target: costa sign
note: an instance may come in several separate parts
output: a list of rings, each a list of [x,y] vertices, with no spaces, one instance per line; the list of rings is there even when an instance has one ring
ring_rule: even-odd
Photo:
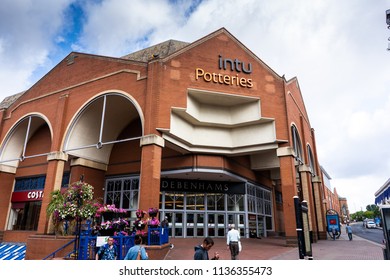
[[[43,190],[35,190],[31,191],[27,191],[17,192],[13,192],[11,200],[13,202],[33,201],[38,201],[42,200],[44,193],[43,195]]]

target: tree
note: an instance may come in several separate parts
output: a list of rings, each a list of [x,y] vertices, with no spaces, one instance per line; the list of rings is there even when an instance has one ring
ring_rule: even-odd
[[[355,213],[353,213],[350,215],[352,220],[361,221],[363,221],[364,217],[364,212],[362,211],[358,211]]]
[[[380,215],[380,209],[377,205],[373,204],[369,205],[366,206],[367,211],[371,211],[373,214],[373,218],[376,217],[380,217],[381,213]]]

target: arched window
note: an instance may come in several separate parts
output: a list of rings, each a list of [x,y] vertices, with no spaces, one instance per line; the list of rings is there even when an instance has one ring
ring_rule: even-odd
[[[298,131],[295,125],[292,125],[291,129],[293,142],[293,146],[296,157],[296,158],[299,162],[303,163],[302,148],[301,142],[300,139],[298,132]]]
[[[307,145],[307,149],[309,162],[310,168],[311,168],[312,176],[316,176],[317,175],[316,172],[316,167],[314,158],[311,147],[309,146],[311,145]]]

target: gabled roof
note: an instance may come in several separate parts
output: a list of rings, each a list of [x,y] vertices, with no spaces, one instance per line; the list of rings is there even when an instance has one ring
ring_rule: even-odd
[[[255,54],[250,50],[228,31],[223,27],[191,43],[175,40],[169,40],[141,50],[135,52],[121,57],[119,59],[131,60],[137,62],[147,63],[151,60],[155,59],[168,60],[199,45],[206,41],[223,33],[238,44],[251,56],[265,67],[276,77],[280,79],[285,79],[279,75],[270,67],[265,63]],[[0,103],[0,110],[9,108],[15,101],[25,93],[25,91],[20,93],[7,97]],[[72,55],[73,53],[69,54]]]
[[[9,108],[15,101],[25,93],[25,91],[6,97],[0,104],[0,110]]]
[[[189,43],[175,40],[168,40],[166,41],[158,44],[144,49],[124,56],[120,58],[127,59],[137,61],[147,62],[152,59],[157,58],[164,58],[181,49],[185,47],[191,43]]]

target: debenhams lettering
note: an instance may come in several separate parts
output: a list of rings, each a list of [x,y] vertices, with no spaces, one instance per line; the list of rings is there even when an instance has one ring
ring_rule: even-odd
[[[166,180],[162,180],[161,183],[161,189],[164,191],[170,190],[171,191],[192,191],[196,192],[200,191],[209,192],[227,192],[229,191],[229,187],[227,183],[216,182],[192,181]]]

